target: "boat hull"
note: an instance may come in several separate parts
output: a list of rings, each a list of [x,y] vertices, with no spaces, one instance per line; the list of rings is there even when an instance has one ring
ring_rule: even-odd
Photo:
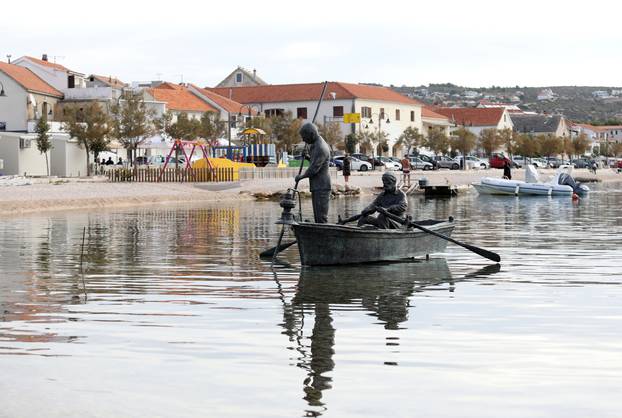
[[[543,183],[530,183],[519,181],[484,178],[478,183],[471,183],[480,194],[505,195],[530,195],[553,196],[571,196],[573,193],[573,188],[566,185],[559,185]],[[586,193],[590,190],[585,186],[580,186],[582,192]]]
[[[339,265],[402,260],[442,252],[446,249],[447,240],[440,238],[417,229],[369,229],[343,225],[308,223],[302,223],[293,226],[299,249],[301,263],[308,266],[327,265]],[[449,237],[455,225],[451,222],[438,222],[434,224],[421,224],[426,228]]]

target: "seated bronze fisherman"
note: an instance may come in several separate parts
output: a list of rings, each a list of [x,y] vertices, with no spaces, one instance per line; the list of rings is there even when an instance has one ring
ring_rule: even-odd
[[[385,172],[382,177],[384,191],[367,207],[361,212],[361,216],[358,222],[358,226],[368,225],[372,225],[382,229],[397,229],[403,226],[391,219],[380,213],[376,216],[370,216],[377,211],[377,207],[381,207],[393,214],[402,217],[406,211],[408,206],[406,194],[397,188],[397,180],[395,176],[392,172]]]

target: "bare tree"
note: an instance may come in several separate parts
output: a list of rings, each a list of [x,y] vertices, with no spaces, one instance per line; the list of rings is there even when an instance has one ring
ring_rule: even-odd
[[[499,148],[504,145],[503,139],[498,133],[496,129],[485,129],[481,131],[479,138],[479,146],[484,150],[485,154],[489,156],[495,151]]]
[[[450,139],[446,134],[444,129],[436,127],[434,127],[428,131],[428,137],[424,140],[424,145],[436,154],[444,155],[448,153],[450,148]]]
[[[344,140],[344,137],[341,131],[340,122],[331,121],[324,124],[319,125],[318,129],[320,134],[330,147],[332,152],[336,146],[343,144]]]
[[[451,140],[452,150],[458,150],[462,152],[464,159],[463,169],[466,169],[466,157],[469,152],[473,150],[476,144],[476,135],[467,129],[463,127],[458,129],[453,132],[453,136]]]

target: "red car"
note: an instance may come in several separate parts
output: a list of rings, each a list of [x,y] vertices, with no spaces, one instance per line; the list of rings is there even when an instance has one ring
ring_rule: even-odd
[[[492,168],[504,168],[506,162],[512,164],[512,161],[507,157],[506,157],[502,154],[497,153],[493,153],[489,160],[491,169]]]

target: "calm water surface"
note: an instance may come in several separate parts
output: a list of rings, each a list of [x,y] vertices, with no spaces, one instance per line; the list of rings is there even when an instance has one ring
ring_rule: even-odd
[[[500,253],[501,267],[451,244],[446,253],[426,262],[339,268],[300,268],[295,246],[289,249],[274,272],[256,256],[275,243],[278,230],[274,222],[280,213],[277,203],[228,203],[212,207],[182,206],[49,214],[3,218],[0,227],[0,417],[298,417],[620,417],[622,413],[622,184],[596,185],[590,197],[577,204],[566,198],[481,197],[474,193],[450,200],[410,200],[416,218],[455,216],[457,223],[454,238]],[[334,200],[330,217],[355,214],[369,199]],[[79,272],[83,226],[86,230],[83,276]]]

